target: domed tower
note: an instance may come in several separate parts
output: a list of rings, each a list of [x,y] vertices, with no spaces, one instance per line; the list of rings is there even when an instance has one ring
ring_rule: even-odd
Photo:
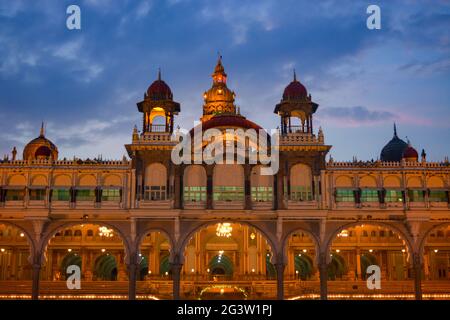
[[[180,111],[180,104],[174,101],[172,92],[169,86],[161,78],[161,72],[158,70],[158,78],[149,87],[147,91],[144,95],[144,100],[138,103],[137,104],[138,110],[143,113],[143,133],[154,132],[163,132],[172,133],[174,124],[174,115],[177,115]]]
[[[58,150],[55,144],[45,137],[44,122],[42,124],[39,137],[35,138],[26,145],[23,152],[23,160],[58,160]]]
[[[212,73],[213,82],[212,87],[204,93],[203,115],[201,119],[203,121],[210,120],[213,116],[221,114],[227,114],[234,115],[236,114],[235,97],[235,93],[228,88],[226,84],[227,79],[227,75],[224,70],[222,62],[222,58],[220,55],[219,58],[213,74]]]
[[[380,155],[380,160],[384,162],[398,162],[402,160],[404,151],[408,146],[408,144],[404,141],[398,137],[397,132],[396,125],[394,122],[394,135],[393,137],[383,148]]]
[[[284,135],[290,133],[304,133],[313,134],[313,125],[312,118],[319,105],[313,102],[304,85],[298,80],[294,69],[293,80],[285,89],[280,103],[276,105],[274,112],[280,116],[281,120],[281,134]],[[294,118],[298,123],[293,123]]]

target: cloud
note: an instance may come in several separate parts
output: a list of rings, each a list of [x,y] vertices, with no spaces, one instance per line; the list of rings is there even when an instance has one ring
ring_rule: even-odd
[[[439,59],[431,61],[415,62],[408,63],[400,66],[397,70],[404,71],[410,71],[416,74],[428,74],[445,73],[450,71],[450,58],[442,58],[444,59]]]
[[[317,115],[318,119],[328,119],[343,126],[352,125],[361,125],[374,124],[382,122],[389,120],[393,120],[398,117],[393,113],[388,111],[374,111],[362,106],[356,106],[354,107],[328,107],[321,109]]]

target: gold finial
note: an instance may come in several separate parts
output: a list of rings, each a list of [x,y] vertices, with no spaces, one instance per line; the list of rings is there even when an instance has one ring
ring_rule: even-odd
[[[297,81],[296,72],[295,68],[294,67],[293,72],[294,82],[296,82]]]
[[[158,79],[160,82],[161,78],[161,69],[159,66],[158,71]]]

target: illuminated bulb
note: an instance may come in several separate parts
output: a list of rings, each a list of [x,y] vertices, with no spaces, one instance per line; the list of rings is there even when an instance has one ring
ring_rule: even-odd
[[[1,252],[5,252],[5,249],[3,248],[0,249]]]
[[[297,274],[300,272],[297,270],[294,272]]]
[[[20,233],[20,237],[24,237],[24,233]]]
[[[192,268],[191,271],[193,273],[196,271]]]
[[[372,253],[373,251],[373,249],[368,249],[370,250],[368,251]]]
[[[210,271],[209,267],[207,270],[207,273],[211,272]]]
[[[339,253],[340,251],[340,249],[337,249],[336,252]]]
[[[303,249],[303,252],[306,253],[307,251],[307,249]]]
[[[224,288],[220,289],[220,293],[223,294],[224,293],[224,289],[222,289]]]
[[[256,237],[255,233],[252,232],[250,235],[251,240],[254,240]]]
[[[142,255],[143,254],[139,253],[139,257],[142,257]]]
[[[435,249],[434,252],[437,253],[438,251],[438,249]]]
[[[149,269],[148,274],[152,274],[152,271],[150,270]]]
[[[407,251],[404,249],[402,249],[402,252],[405,253]]]
[[[297,255],[300,257],[303,255],[299,254]]]
[[[165,273],[166,277],[168,274],[167,270]]]
[[[107,249],[101,249],[101,251],[103,254],[106,250]]]
[[[254,273],[255,271],[254,267],[251,271]]]
[[[66,251],[71,252],[72,252],[72,249],[69,249]]]

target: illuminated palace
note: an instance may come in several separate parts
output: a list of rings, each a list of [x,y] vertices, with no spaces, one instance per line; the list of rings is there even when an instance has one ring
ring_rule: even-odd
[[[441,162],[429,162],[423,150],[420,156],[411,144],[400,139],[395,128],[391,139],[381,151],[379,161],[337,162],[327,155],[332,146],[326,144],[322,130],[313,128],[313,117],[318,109],[304,85],[294,77],[283,92],[279,103],[274,103],[274,117],[279,117],[279,170],[273,175],[261,175],[262,163],[228,164],[187,163],[175,164],[170,154],[178,142],[173,138],[178,131],[175,119],[183,110],[159,74],[137,106],[142,115],[142,127],[133,129],[131,143],[125,146],[129,157],[114,161],[98,159],[60,159],[56,145],[49,140],[43,126],[38,137],[24,146],[22,160],[15,147],[0,163],[0,298],[83,299],[119,298],[126,299],[372,299],[450,299],[450,167],[448,158]],[[220,58],[212,75],[212,86],[204,94],[202,129],[260,129],[259,125],[245,118],[235,103],[235,93],[227,87],[227,76]],[[381,289],[369,289],[367,269],[371,264],[380,267]],[[67,268],[74,265],[80,267],[81,289],[70,289],[67,285],[73,274]],[[222,143],[235,145],[228,136]]]

